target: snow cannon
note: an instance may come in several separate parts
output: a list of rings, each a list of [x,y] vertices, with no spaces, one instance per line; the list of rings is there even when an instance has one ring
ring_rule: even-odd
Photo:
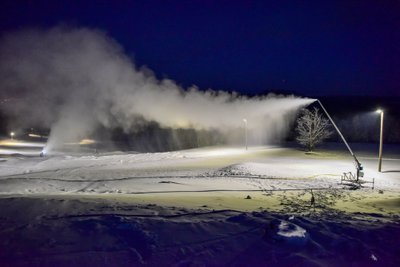
[[[356,173],[355,182],[359,183],[359,178],[364,176],[363,167],[361,163],[359,161],[342,134],[337,126],[325,108],[320,101],[321,100],[317,100],[317,101],[320,105],[327,116],[343,141],[352,156],[354,160],[356,169]]]

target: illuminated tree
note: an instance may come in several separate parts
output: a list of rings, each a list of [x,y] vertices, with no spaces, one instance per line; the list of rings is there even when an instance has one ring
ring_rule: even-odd
[[[309,151],[313,151],[316,146],[321,143],[333,133],[329,129],[330,124],[328,119],[323,118],[321,113],[320,113],[318,108],[315,108],[311,111],[305,108],[302,112],[301,116],[297,120],[296,132],[298,133],[296,140]]]

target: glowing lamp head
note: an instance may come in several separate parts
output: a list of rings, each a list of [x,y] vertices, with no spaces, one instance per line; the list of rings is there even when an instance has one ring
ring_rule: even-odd
[[[10,132],[10,136],[12,137],[16,134],[14,132]]]
[[[376,112],[377,113],[381,114],[382,112],[383,114],[383,110],[381,109],[377,109]]]
[[[244,118],[243,121],[245,123],[247,123],[247,119]]]

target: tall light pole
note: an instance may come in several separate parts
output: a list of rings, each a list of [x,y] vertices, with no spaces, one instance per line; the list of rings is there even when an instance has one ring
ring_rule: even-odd
[[[248,140],[247,133],[247,119],[244,118],[243,121],[245,125],[245,147],[247,151],[248,149],[248,143],[247,138]]]
[[[379,156],[378,171],[381,172],[382,166],[382,159],[383,141],[383,126],[384,114],[383,110],[379,109],[375,112],[380,113],[381,117],[380,122],[380,139],[379,152]]]
[[[14,132],[10,132],[11,140],[13,140],[15,133]]]

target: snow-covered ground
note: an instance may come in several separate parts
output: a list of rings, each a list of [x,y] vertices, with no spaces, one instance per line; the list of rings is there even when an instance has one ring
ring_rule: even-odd
[[[146,265],[151,266],[257,266],[261,265],[284,266],[290,265],[309,266],[324,266],[341,264],[346,266],[396,266],[399,261],[395,256],[399,252],[400,170],[400,153],[393,152],[383,161],[383,173],[377,172],[377,160],[369,148],[360,147],[356,152],[365,170],[365,181],[375,180],[375,190],[369,182],[360,190],[352,190],[339,182],[343,172],[355,171],[352,159],[340,146],[329,147],[316,153],[307,154],[294,148],[270,147],[252,147],[247,150],[236,147],[212,147],[161,153],[60,153],[45,158],[38,157],[40,146],[4,146],[0,147],[0,207],[1,211],[0,250],[0,261],[12,266],[79,266],[83,265],[124,266]]]
[[[302,189],[342,188],[339,177],[345,172],[355,172],[352,157],[321,152],[308,155],[294,149],[274,147],[256,147],[245,150],[241,148],[212,147],[181,151],[158,153],[124,153],[57,155],[43,158],[37,157],[26,157],[20,154],[15,157],[3,158],[0,167],[0,194],[29,194],[92,193],[96,194],[113,193],[130,194],[152,192],[178,192],[220,190],[279,190]],[[365,181],[371,181],[375,178],[375,188],[390,190],[400,189],[400,182],[398,170],[400,165],[400,159],[391,158],[384,160],[384,172],[380,173],[376,171],[377,159],[369,157],[365,158],[359,157],[365,168]]]

